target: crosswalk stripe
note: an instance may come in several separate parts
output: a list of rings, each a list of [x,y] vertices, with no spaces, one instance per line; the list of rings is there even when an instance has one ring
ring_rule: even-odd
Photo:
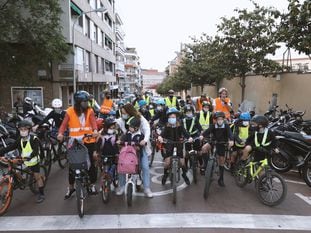
[[[311,216],[285,215],[271,215],[249,214],[236,214],[214,213],[168,213],[166,214],[138,214],[104,215],[86,215],[81,219],[76,215],[37,216],[21,216],[7,217],[5,216],[0,218],[0,231],[27,231],[68,230],[89,230],[112,229],[123,229],[174,228],[222,228],[245,229],[290,230],[298,230],[311,231]]]

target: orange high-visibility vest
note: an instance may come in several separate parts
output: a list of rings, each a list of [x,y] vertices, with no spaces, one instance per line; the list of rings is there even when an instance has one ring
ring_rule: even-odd
[[[68,129],[69,127],[69,137],[76,138],[81,138],[86,134],[92,134],[93,132],[93,128],[92,130],[90,119],[90,115],[93,110],[90,108],[87,109],[85,116],[85,123],[83,126],[81,123],[78,116],[75,111],[73,107],[69,107],[66,112],[69,116]],[[85,138],[83,141],[86,143],[93,143],[97,140],[94,138]]]
[[[219,96],[218,98],[215,99],[215,103],[216,105],[214,109],[214,112],[224,112],[226,118],[229,119],[230,119],[230,113],[228,105],[224,105],[221,100]],[[229,98],[225,98],[226,103],[231,103],[230,99]]]
[[[101,106],[100,112],[104,114],[109,114],[109,113],[111,110],[113,106],[113,101],[110,99],[105,98],[103,101],[102,105]]]

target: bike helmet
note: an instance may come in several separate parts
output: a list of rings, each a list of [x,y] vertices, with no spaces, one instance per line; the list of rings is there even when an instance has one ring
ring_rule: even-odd
[[[170,89],[168,92],[168,94],[174,94],[174,90]]]
[[[135,128],[138,129],[140,127],[141,121],[139,118],[135,117],[131,119],[129,123],[129,127],[131,127],[135,129]]]
[[[243,121],[250,121],[251,117],[249,112],[244,112],[240,114],[239,119]]]
[[[32,104],[32,99],[29,97],[25,97],[24,100],[24,102],[28,104]]]
[[[171,114],[179,114],[180,113],[179,110],[178,110],[174,107],[172,107],[168,109],[166,113],[167,117],[168,116]]]
[[[149,110],[154,109],[154,108],[153,104],[149,104]]]
[[[74,95],[74,102],[75,104],[79,104],[83,101],[87,101],[89,100],[89,96],[88,92],[84,91],[77,91]]]
[[[256,115],[250,120],[253,122],[259,125],[262,125],[264,127],[268,126],[269,122],[269,120],[267,119],[268,118],[262,115]]]
[[[56,98],[52,100],[52,104],[51,104],[53,108],[62,108],[62,104],[63,104],[61,99],[57,98]]]
[[[203,101],[202,103],[202,107],[208,106],[209,108],[211,106],[209,102],[207,101]]]
[[[138,103],[139,107],[142,107],[147,105],[147,102],[144,100],[139,100]]]
[[[116,111],[112,110],[107,114],[111,116],[115,116],[116,115]]]
[[[118,104],[119,109],[120,107],[124,106],[124,102],[123,101],[119,101]]]
[[[216,119],[220,117],[225,118],[225,116],[224,112],[216,112],[214,116],[215,120]]]
[[[179,103],[182,107],[183,106],[185,105],[185,100],[180,100]]]
[[[104,125],[107,130],[111,125],[116,124],[116,121],[114,119],[108,118],[106,120],[105,118]]]
[[[27,120],[23,120],[18,123],[18,128],[20,128],[24,127],[30,129],[32,128],[32,122],[31,122]]]
[[[158,99],[156,102],[157,105],[165,105],[165,103],[164,99]]]
[[[187,113],[185,112],[190,112],[190,110],[193,114],[194,110],[193,106],[190,105],[186,105],[184,108],[184,112]]]

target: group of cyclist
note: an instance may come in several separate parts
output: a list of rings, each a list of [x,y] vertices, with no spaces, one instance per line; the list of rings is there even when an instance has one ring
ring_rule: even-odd
[[[206,158],[213,145],[209,141],[204,144],[204,139],[209,138],[217,142],[225,142],[232,151],[231,157],[232,169],[238,156],[241,155],[239,160],[246,161],[250,153],[255,150],[258,160],[275,146],[275,139],[272,133],[267,129],[268,121],[266,117],[259,115],[253,117],[247,112],[240,113],[234,121],[231,101],[228,97],[228,89],[220,88],[218,97],[213,99],[203,94],[195,101],[188,95],[185,100],[178,100],[173,90],[169,91],[167,97],[152,102],[151,93],[147,92],[142,95],[137,95],[135,100],[131,103],[125,103],[121,101],[114,103],[109,92],[106,93],[100,106],[91,94],[85,91],[77,91],[73,97],[75,103],[64,112],[61,99],[52,100],[52,112],[41,121],[35,125],[23,120],[18,125],[19,137],[14,145],[0,149],[0,155],[16,148],[20,150],[22,156],[25,160],[25,165],[30,167],[34,172],[38,172],[37,166],[40,162],[39,152],[36,145],[37,137],[31,136],[30,132],[51,119],[55,122],[53,126],[59,141],[64,141],[67,131],[69,137],[68,148],[72,143],[74,139],[81,141],[87,147],[91,164],[89,171],[90,182],[89,191],[92,195],[97,193],[96,183],[97,177],[96,163],[104,153],[118,156],[120,144],[124,142],[133,142],[139,145],[140,163],[145,196],[151,198],[154,196],[151,190],[148,157],[151,153],[150,138],[151,132],[156,125],[162,128],[161,134],[152,139],[163,143],[165,139],[176,141],[187,139],[185,146],[186,153],[192,148],[197,151],[201,174],[204,174]],[[216,154],[218,155],[219,173],[218,185],[224,187],[224,168],[226,144],[216,144]],[[174,145],[167,143],[164,147],[163,159],[164,163],[164,171],[161,184],[165,186]],[[187,161],[182,144],[177,144],[177,154],[180,158],[183,178],[186,184],[191,185],[187,173]],[[69,169],[68,181],[69,185],[64,198],[69,199],[75,191],[75,178],[73,171]],[[119,186],[115,194],[120,195],[124,194],[125,176],[119,174]],[[42,185],[36,202],[41,203],[44,199],[44,193]],[[85,137],[85,135],[92,135],[92,137]],[[43,183],[39,181],[39,186]]]

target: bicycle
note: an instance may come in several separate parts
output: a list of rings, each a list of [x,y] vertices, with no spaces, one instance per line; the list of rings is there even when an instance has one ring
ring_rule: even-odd
[[[245,165],[241,160],[237,165],[235,174],[235,178],[236,184],[240,187],[244,187],[248,183],[255,181],[255,186],[258,199],[264,204],[270,206],[274,206],[278,205],[285,199],[287,192],[287,186],[283,177],[271,169],[268,162],[268,158],[258,161],[254,161],[254,156],[252,152],[248,160]],[[274,194],[274,191],[278,193]],[[280,194],[277,192],[280,190]],[[275,196],[275,200],[273,199]]]
[[[90,185],[90,181],[88,173],[91,163],[89,157],[88,150],[85,145],[84,145],[80,142],[77,140],[75,138],[72,144],[68,149],[68,157],[69,169],[70,169],[74,172],[75,176],[76,197],[77,205],[77,209],[79,217],[82,218],[84,215],[84,201],[87,197],[87,191]],[[92,137],[92,135],[87,135],[84,137]]]
[[[163,139],[163,143],[167,143],[172,144],[174,145],[173,152],[170,163],[169,171],[169,175],[171,183],[172,191],[173,189],[172,196],[172,200],[173,204],[176,204],[177,200],[177,184],[179,183],[180,179],[180,158],[177,154],[177,144],[183,144],[189,140],[174,141],[167,139]]]
[[[187,142],[190,144],[191,148],[189,151],[186,151],[186,158],[189,158],[190,166],[189,166],[192,170],[193,180],[196,185],[197,181],[197,177],[198,159],[198,151],[193,149],[194,140],[195,141],[200,139],[200,137],[195,137],[194,139],[193,137],[193,142]]]
[[[40,150],[42,155],[42,163],[47,169],[47,176],[49,176],[53,162],[58,162],[59,166],[63,169],[67,166],[68,162],[67,157],[67,146],[68,137],[65,137],[64,141],[60,142],[58,141],[56,137],[52,135],[52,133],[46,126],[43,126],[39,128],[39,130],[38,137],[39,135],[41,142],[41,146]]]
[[[116,159],[117,159],[116,155],[101,155],[101,161],[100,163],[101,173],[100,188],[102,200],[104,203],[108,203],[110,198],[111,189],[111,185],[112,183],[116,189],[118,186],[118,179],[117,166]]]
[[[35,194],[39,194],[39,190],[36,184],[37,183],[33,173],[30,168],[23,165],[23,160],[21,157],[17,157],[10,155],[6,155],[8,156],[0,157],[0,161],[6,164],[6,171],[1,171],[3,172],[2,176],[0,180],[0,216],[6,213],[11,203],[13,196],[13,190],[19,189],[23,190],[27,187]],[[46,170],[44,166],[40,165],[40,171],[41,177],[43,181],[44,187],[46,183]]]
[[[164,150],[163,145],[163,144],[158,141],[160,140],[157,139],[160,134],[161,136],[162,128],[162,127],[158,125],[157,125],[153,127],[152,126],[151,139],[151,143],[152,151],[149,164],[149,167],[152,167],[152,164],[154,160],[155,154],[155,153],[160,151],[163,157]]]
[[[229,143],[227,142],[223,142],[211,141],[210,144],[212,147],[211,151],[207,159],[205,173],[205,185],[204,187],[203,196],[205,200],[208,198],[209,194],[210,187],[213,180],[213,174],[218,175],[219,173],[219,169],[217,157],[216,152],[216,145],[218,144],[222,145],[226,145]]]

